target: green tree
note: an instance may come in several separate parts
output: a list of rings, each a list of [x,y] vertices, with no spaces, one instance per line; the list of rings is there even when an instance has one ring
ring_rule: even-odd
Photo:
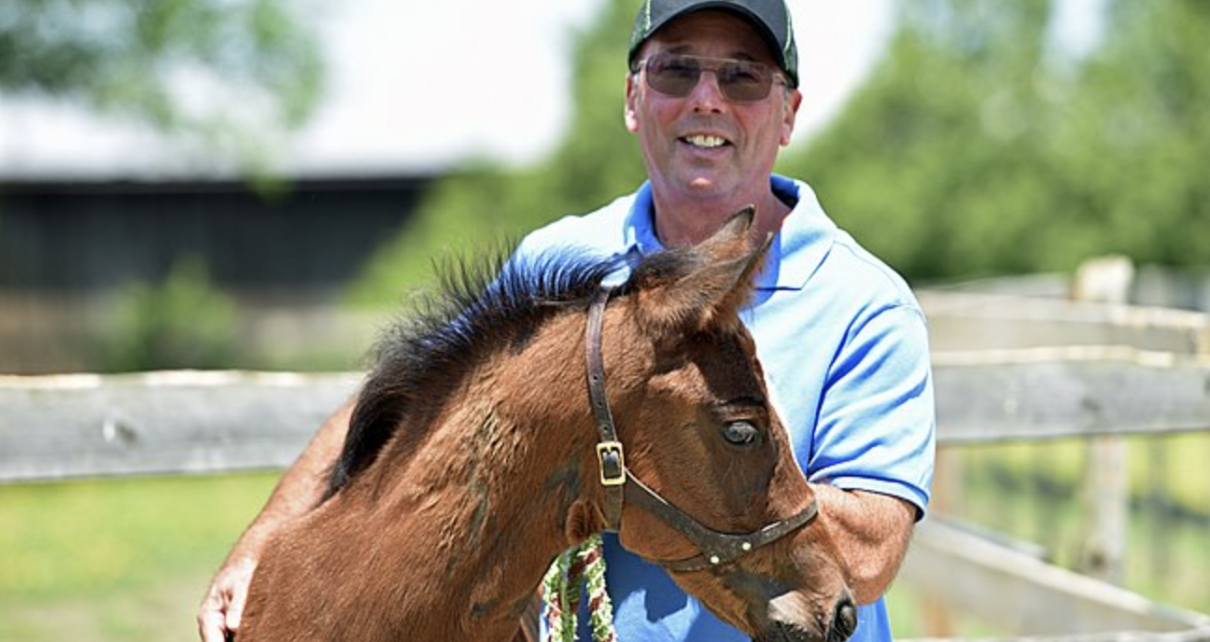
[[[899,22],[884,57],[845,108],[842,114],[800,153],[784,158],[778,169],[806,179],[818,189],[826,210],[870,249],[913,278],[1030,270],[1036,263],[1038,237],[1032,226],[1036,213],[1051,206],[1046,187],[1048,157],[1044,150],[1056,124],[1048,97],[1038,87],[1046,81],[1044,66],[1049,1],[1029,0],[1007,3],[991,0],[924,0],[900,5]]]
[[[1184,265],[1210,262],[1210,234],[1199,233],[1210,221],[1210,185],[1203,177],[1210,158],[1210,114],[1203,108],[1210,95],[1210,4],[1196,0],[1116,1],[1110,5],[1103,41],[1085,59],[1074,59],[1049,39],[1053,2],[1034,0],[1006,3],[988,0],[922,0],[902,5],[897,29],[884,58],[835,122],[806,148],[781,164],[781,170],[805,177],[818,188],[828,212],[873,250],[914,279],[1071,269],[1087,256],[1123,252],[1138,261]]]
[[[236,361],[238,310],[236,302],[213,284],[203,262],[189,257],[177,263],[161,283],[153,286],[139,284],[130,286],[120,295],[115,314],[115,325],[105,343],[99,347],[102,369],[108,371],[130,371],[185,368],[211,368],[230,367]]]
[[[267,146],[308,117],[322,89],[323,67],[314,33],[301,17],[301,5],[280,0],[163,0],[136,2],[125,0],[6,0],[0,4],[0,91],[10,96],[37,94],[76,101],[101,112],[147,122],[162,130],[202,144],[206,150],[227,153],[255,168],[264,164]]]
[[[1058,144],[1063,191],[1086,225],[1097,228],[1097,250],[1125,253],[1137,261],[1182,265],[1210,265],[1210,181],[1205,180],[1210,161],[1210,46],[1210,3],[1197,0],[1167,0],[1143,3],[1117,0],[1111,4],[1104,44],[1087,59],[1067,110],[1063,135]]]
[[[435,258],[448,254],[450,247],[481,249],[499,245],[502,239],[519,239],[522,234],[561,215],[586,212],[638,186],[645,176],[635,138],[625,131],[623,117],[626,50],[637,4],[631,0],[608,0],[591,28],[579,35],[573,53],[572,87],[574,106],[573,117],[564,140],[550,156],[532,167],[512,170],[481,161],[435,185],[409,223],[371,259],[352,290],[352,299],[359,304],[380,305],[396,303],[404,290],[426,281]]]

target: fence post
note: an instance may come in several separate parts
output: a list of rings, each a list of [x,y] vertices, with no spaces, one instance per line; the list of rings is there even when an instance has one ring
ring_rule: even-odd
[[[933,497],[930,502],[930,514],[942,516],[955,516],[963,513],[962,484],[962,453],[959,449],[951,447],[937,447],[933,484]],[[923,632],[927,637],[941,639],[954,637],[955,631],[953,610],[947,602],[937,595],[926,591],[919,600]]]
[[[1127,540],[1129,498],[1126,441],[1121,437],[1093,437],[1087,444],[1083,489],[1083,546],[1080,563],[1081,568],[1086,574],[1119,585],[1123,578],[1123,562]],[[1073,281],[1072,298],[1076,301],[1126,305],[1135,271],[1132,262],[1124,256],[1107,256],[1088,260],[1079,266]],[[1089,412],[1095,416],[1097,408],[1089,408]]]

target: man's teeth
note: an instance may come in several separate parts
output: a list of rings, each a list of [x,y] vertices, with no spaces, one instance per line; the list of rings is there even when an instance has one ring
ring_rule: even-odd
[[[687,142],[697,147],[712,148],[718,147],[726,144],[725,139],[716,136],[700,135],[694,135],[686,137]]]

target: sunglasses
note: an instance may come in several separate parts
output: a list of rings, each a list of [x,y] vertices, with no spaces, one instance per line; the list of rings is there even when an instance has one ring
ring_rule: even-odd
[[[704,71],[713,71],[722,94],[730,100],[738,102],[753,102],[766,99],[775,80],[784,84],[785,79],[770,66],[756,61],[712,58],[691,55],[663,52],[654,55],[638,63],[633,71],[645,70],[647,86],[661,93],[674,97],[686,97],[693,91]]]

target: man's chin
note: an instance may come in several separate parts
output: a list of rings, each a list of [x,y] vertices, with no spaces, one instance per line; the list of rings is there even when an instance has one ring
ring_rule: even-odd
[[[717,176],[695,176],[685,182],[685,190],[687,194],[697,198],[722,198],[735,193],[736,189],[736,181]]]

